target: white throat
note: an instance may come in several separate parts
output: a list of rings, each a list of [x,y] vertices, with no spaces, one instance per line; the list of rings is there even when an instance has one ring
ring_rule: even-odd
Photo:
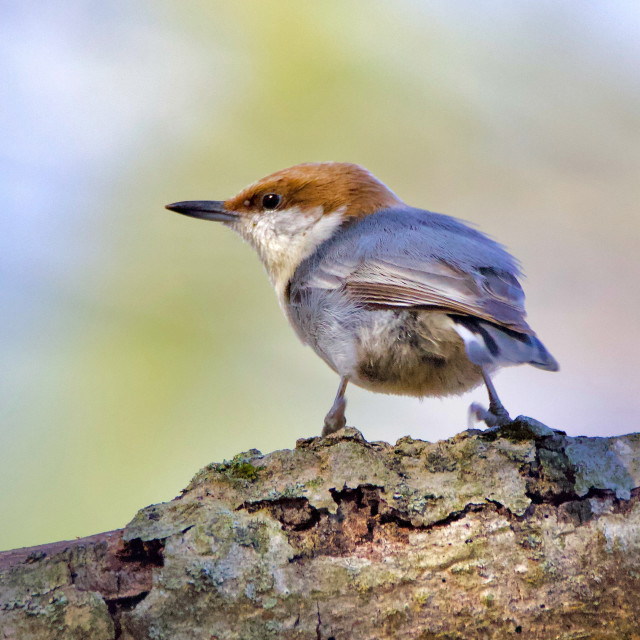
[[[322,206],[311,209],[300,210],[299,206],[277,211],[265,211],[245,217],[233,227],[256,249],[275,288],[280,304],[284,304],[284,295],[287,284],[297,267],[323,242],[333,235],[343,221],[343,210],[340,209],[325,215]]]

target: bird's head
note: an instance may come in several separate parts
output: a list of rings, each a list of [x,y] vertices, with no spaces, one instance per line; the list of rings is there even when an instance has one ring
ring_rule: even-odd
[[[381,182],[361,166],[349,163],[328,162],[301,164],[276,172],[248,186],[235,196],[225,201],[187,201],[167,205],[168,209],[193,217],[222,222],[239,233],[257,250],[276,289],[281,293],[298,265],[315,250],[317,246],[329,238],[350,220],[366,216],[385,208],[402,205],[402,201]]]

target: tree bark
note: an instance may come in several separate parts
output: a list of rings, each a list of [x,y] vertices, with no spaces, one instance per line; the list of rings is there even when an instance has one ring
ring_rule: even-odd
[[[485,431],[471,430],[435,444],[404,437],[394,445],[366,441],[351,427],[325,438],[300,439],[294,449],[263,455],[255,449],[201,470],[176,500],[142,509],[125,529],[74,541],[0,553],[0,639],[209,640],[287,638],[321,640],[473,638],[640,638],[640,433],[610,438],[569,437],[522,416],[505,428]]]

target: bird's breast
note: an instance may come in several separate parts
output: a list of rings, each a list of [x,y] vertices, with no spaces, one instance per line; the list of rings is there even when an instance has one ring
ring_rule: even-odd
[[[325,215],[322,207],[301,210],[298,206],[281,211],[263,212],[244,217],[235,228],[256,250],[275,289],[281,306],[285,303],[284,296],[285,290],[297,267],[340,228],[343,221],[343,216],[340,210]]]
[[[337,290],[293,291],[288,304],[287,314],[298,335],[333,369],[342,376],[348,376],[354,384],[375,391],[394,394],[419,396],[444,395],[461,393],[481,382],[480,368],[468,361],[462,340],[453,328],[453,322],[445,313],[423,309],[386,309],[361,307],[352,302],[344,292]]]

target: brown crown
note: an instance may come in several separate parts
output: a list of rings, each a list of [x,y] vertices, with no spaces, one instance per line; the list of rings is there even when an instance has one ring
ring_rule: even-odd
[[[361,166],[349,163],[327,162],[300,164],[274,173],[248,186],[237,195],[225,202],[225,208],[239,212],[262,211],[262,199],[265,194],[274,193],[281,196],[282,201],[278,208],[281,209],[299,206],[302,210],[322,206],[326,215],[344,207],[344,215],[354,217],[363,217],[383,208],[401,205],[402,201],[381,182]]]

